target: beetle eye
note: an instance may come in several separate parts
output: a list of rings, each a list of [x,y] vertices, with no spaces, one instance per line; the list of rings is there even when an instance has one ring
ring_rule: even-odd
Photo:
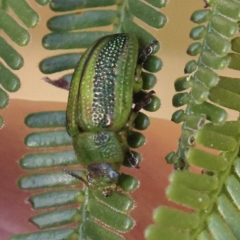
[[[109,171],[108,175],[111,180],[116,181],[117,181],[119,177],[119,173],[117,171],[113,170]]]

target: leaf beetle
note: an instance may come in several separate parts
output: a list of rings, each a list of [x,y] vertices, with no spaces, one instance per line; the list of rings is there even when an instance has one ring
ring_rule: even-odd
[[[87,180],[64,168],[62,170],[83,181],[89,188],[100,190],[105,197],[109,196],[117,187],[118,180],[120,175],[119,170],[123,162],[126,157],[132,166],[138,168],[138,164],[137,160],[130,151],[127,141],[127,133],[133,127],[133,123],[139,110],[151,101],[151,96],[155,91],[150,91],[145,97],[132,108],[133,102],[133,94],[139,92],[142,88],[141,72],[143,63],[152,52],[153,48],[159,43],[156,40],[152,41],[146,48],[139,52],[138,40],[133,34],[121,33],[103,37],[95,42],[92,46],[87,49],[80,60],[75,70],[72,80],[69,93],[66,116],[67,118],[67,130],[73,141],[73,146],[78,159],[81,165],[87,169]]]

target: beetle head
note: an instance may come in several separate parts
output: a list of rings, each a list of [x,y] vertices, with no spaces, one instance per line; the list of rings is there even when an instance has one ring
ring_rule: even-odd
[[[87,177],[88,183],[90,188],[100,190],[105,197],[107,197],[111,195],[113,191],[117,190],[117,183],[120,175],[117,171],[112,168],[111,164],[105,163],[100,163],[98,164],[92,164],[88,166],[88,171]]]

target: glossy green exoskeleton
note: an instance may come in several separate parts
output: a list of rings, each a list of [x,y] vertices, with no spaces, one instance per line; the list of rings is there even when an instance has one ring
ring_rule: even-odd
[[[63,170],[85,182],[88,187],[101,190],[104,196],[108,196],[116,188],[119,176],[119,170],[122,163],[127,158],[131,165],[137,168],[138,164],[136,159],[130,151],[127,142],[127,133],[132,127],[138,111],[151,100],[152,91],[141,101],[132,108],[133,100],[133,94],[141,90],[142,86],[141,71],[143,63],[150,54],[157,41],[153,41],[143,50],[139,54],[139,49],[138,42],[135,36],[128,34],[116,34],[101,38],[88,48],[82,57],[75,70],[70,88],[67,109],[67,130],[73,141],[73,145],[76,155],[80,162],[88,171],[86,180],[63,168]]]

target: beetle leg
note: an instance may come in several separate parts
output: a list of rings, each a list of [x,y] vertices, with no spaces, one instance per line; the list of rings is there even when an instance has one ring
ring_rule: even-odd
[[[87,181],[85,179],[73,172],[68,170],[68,169],[65,168],[61,168],[62,171],[72,176],[73,177],[74,177],[80,180],[88,187],[89,187],[89,185]]]
[[[146,60],[152,53],[154,48],[158,43],[158,41],[156,40],[154,40],[148,44],[143,50],[139,52],[137,63],[137,65],[135,71],[135,80],[136,82],[141,81],[141,77],[142,67],[143,64]]]
[[[154,47],[158,44],[158,41],[156,40],[154,40],[148,44],[142,51],[142,52],[139,53],[138,60],[138,64],[143,64],[145,62],[149,55],[151,55]]]
[[[129,147],[127,140],[127,136],[125,131],[123,132],[120,131],[119,134],[121,138],[122,144],[125,154],[124,158],[124,162],[128,162],[129,163],[131,167],[139,169],[139,162],[137,158],[135,158]],[[133,122],[137,114],[136,112],[132,112],[131,116],[127,123],[126,124],[126,131],[129,131],[132,127]]]
[[[136,104],[135,105],[125,126],[126,127],[126,131],[128,131],[132,129],[134,120],[135,120],[139,111],[146,105],[151,101],[151,96],[156,93],[152,89],[151,91],[147,93],[143,99]],[[122,132],[122,135],[120,131],[120,135],[122,138],[122,142],[125,149],[126,154],[125,155],[125,159],[129,162],[131,166],[138,169],[139,167],[138,163],[138,159],[134,157],[129,148],[129,146],[126,140],[127,137]]]
[[[125,125],[125,130],[127,131],[131,131],[131,130],[134,125],[135,124],[133,124],[136,118],[139,111],[145,106],[150,103],[152,94],[153,95],[156,92],[152,90],[146,94],[144,98],[137,103],[135,105],[131,112],[130,116],[129,116],[128,120]],[[127,142],[125,145],[126,146],[128,146]],[[124,139],[125,135],[124,138],[122,135],[122,139]],[[120,134],[121,136],[121,131]]]
[[[126,153],[125,157],[132,167],[138,169],[140,168],[139,165],[138,159],[136,157],[135,158],[133,154],[130,150]]]
[[[151,97],[154,93],[155,95],[155,91],[151,90],[151,91],[147,93],[147,94],[141,101],[134,105],[136,106],[133,108],[133,111],[138,112],[145,106],[149,103],[150,103],[151,99]]]

